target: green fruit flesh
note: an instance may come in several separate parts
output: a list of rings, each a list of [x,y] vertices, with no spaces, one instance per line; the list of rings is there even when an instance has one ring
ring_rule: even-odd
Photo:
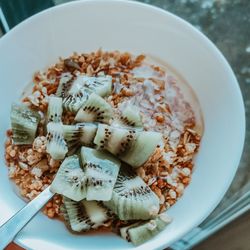
[[[81,154],[82,162],[86,172],[87,183],[87,193],[86,200],[101,200],[106,201],[111,199],[113,188],[117,178],[120,166],[120,162],[108,153],[101,152],[91,148],[85,147],[81,147]]]
[[[147,241],[155,236],[165,229],[165,227],[172,221],[165,215],[159,215],[158,217],[154,219],[149,221],[150,222],[142,223],[141,225],[137,225],[133,226],[127,230],[128,239],[135,245],[137,246]],[[162,217],[164,216],[165,218]]]
[[[103,98],[99,96],[94,93],[92,93],[89,97],[88,99],[80,109],[77,114],[75,118],[75,121],[80,122],[94,122],[109,123],[111,118],[112,118],[113,113],[112,108]]]
[[[86,196],[86,184],[87,180],[85,174],[83,170],[80,166],[80,164],[78,156],[74,155],[69,157],[68,157],[64,160],[59,169],[57,172],[56,176],[51,185],[50,189],[53,193],[57,193],[65,196],[73,200],[78,201],[83,200]]]
[[[123,124],[127,126],[136,127],[142,127],[143,125],[141,119],[140,112],[137,106],[131,105],[129,105],[122,111],[120,119]]]
[[[64,198],[64,204],[66,209],[67,215],[71,229],[76,232],[80,232],[87,231],[91,229],[95,229],[105,224],[106,221],[110,219],[110,213],[101,203],[94,201],[90,201],[82,200],[78,202],[72,200],[65,197]]]
[[[49,153],[52,158],[53,159],[57,160],[61,160],[64,159],[65,156],[68,151],[68,149],[65,141],[63,135],[63,126],[61,123],[57,123],[51,122],[47,124],[47,142],[46,149],[47,153]]]
[[[105,205],[118,215],[119,219],[124,220],[139,220],[137,219],[145,220],[153,218],[158,214],[159,208],[159,199],[144,182],[144,181],[131,170],[126,165],[126,170],[124,166],[121,169],[114,187],[112,196],[111,200],[104,203]]]
[[[62,98],[54,96],[50,96],[49,99],[47,115],[47,121],[50,122],[61,122],[62,112],[63,112],[62,105]]]
[[[139,167],[148,160],[150,156],[154,153],[156,147],[162,143],[162,136],[159,132],[143,131],[138,131],[131,129],[114,127],[102,124],[99,124],[98,128],[94,142],[99,149],[106,150],[117,156],[122,160],[130,165],[135,168]]]
[[[19,145],[32,144],[35,138],[37,129],[40,121],[40,116],[37,112],[33,111],[25,105],[23,104],[19,105],[15,104],[12,104],[11,113],[11,125],[13,134],[12,139],[13,137],[14,144]]]

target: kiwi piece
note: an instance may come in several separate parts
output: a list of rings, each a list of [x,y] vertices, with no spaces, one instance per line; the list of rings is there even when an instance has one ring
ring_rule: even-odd
[[[63,133],[64,139],[66,142],[69,149],[69,150],[74,149],[75,149],[81,145],[80,140],[81,136],[82,138],[83,132],[81,126],[80,126],[77,124],[73,125],[63,125]]]
[[[69,90],[69,94],[63,99],[63,107],[64,109],[73,113],[77,113],[77,112],[80,108],[87,100],[89,96],[89,92],[84,90],[85,89],[82,89],[75,93],[71,93]]]
[[[79,159],[77,155],[72,155],[72,156],[65,158],[56,174],[55,178],[52,183],[50,188],[51,192],[60,194],[65,196],[73,200],[78,201],[83,200],[86,196],[86,177],[84,172],[80,165]]]
[[[121,128],[110,126],[103,124],[99,124],[98,127],[94,142],[99,149],[104,149],[119,157],[119,158],[133,167],[136,168],[140,166],[145,163],[155,150],[158,144],[161,144],[162,140],[162,135],[157,132],[144,131],[140,131],[133,129],[125,128]]]
[[[64,222],[65,224],[68,229],[71,230],[70,222],[68,214],[66,208],[64,204],[61,204],[60,209],[60,214],[62,218],[63,216]]]
[[[67,217],[69,221],[71,229],[76,232],[80,232],[87,231],[91,229],[95,229],[103,225],[110,219],[111,215],[109,211],[99,202],[95,201],[90,201],[82,200],[77,202],[70,199],[66,197],[63,198],[63,199],[67,214]]]
[[[98,125],[94,123],[81,123],[77,125],[82,127],[81,128],[83,132],[82,136],[80,137],[80,141],[81,145],[89,146],[93,146],[94,144],[94,140],[97,130]]]
[[[120,234],[122,238],[128,241],[130,241],[130,239],[128,233],[128,229],[131,229],[129,228],[135,227],[142,224],[142,222],[141,221],[128,225],[125,226],[120,228]]]
[[[68,151],[68,149],[66,143],[64,139],[63,132],[63,126],[61,123],[57,123],[51,122],[47,124],[47,141],[46,150],[50,155],[53,159],[58,160],[64,159],[65,156]]]
[[[112,86],[112,77],[108,75],[105,76],[91,77],[84,75],[80,74],[82,75],[78,75],[76,79],[73,83],[70,91],[74,93],[74,92],[78,92],[79,90],[83,89],[86,91],[92,92],[95,93],[100,96],[103,97],[111,94]]]
[[[81,147],[81,156],[82,162],[85,168],[86,175],[87,181],[87,193],[86,200],[101,200],[106,201],[111,199],[112,193],[118,174],[121,162],[115,158],[115,157],[108,153],[98,151],[94,149],[87,147]]]
[[[47,121],[50,122],[61,122],[62,112],[63,112],[62,105],[62,99],[61,97],[51,96],[50,95],[49,99],[47,115]]]
[[[82,202],[85,206],[86,212],[90,219],[91,223],[91,228],[95,229],[99,227],[104,225],[112,216],[112,214],[101,202],[97,201],[91,201],[83,200]]]
[[[65,141],[69,144],[67,145],[80,146],[78,145],[92,146],[93,144],[94,138],[96,134],[97,128],[97,124],[93,123],[78,123],[74,125],[63,125],[63,132]]]
[[[80,109],[77,114],[75,118],[75,121],[80,122],[95,122],[108,123],[111,119],[113,114],[112,107],[101,97],[94,93],[92,93],[89,97],[88,99]]]
[[[40,115],[23,104],[17,105],[19,104],[12,104],[11,111],[11,125],[13,134],[12,139],[13,137],[14,144],[18,145],[25,144],[32,144],[35,138],[37,129],[39,123],[41,118]]]
[[[95,93],[100,96],[105,96],[111,93],[112,81],[112,77],[110,76],[94,77],[89,77],[85,75],[79,75],[77,77],[74,81],[69,84],[67,84],[67,88],[62,84],[61,90],[62,89],[67,89],[63,91],[60,92],[64,94],[63,107],[67,110],[71,112],[76,113],[80,108],[87,100],[89,96],[91,93]]]
[[[135,130],[131,129],[122,128],[114,127],[103,124],[99,124],[97,132],[95,137],[94,142],[97,146],[100,149],[104,149],[115,155],[119,157],[125,153],[133,146],[136,141],[137,134]]]
[[[135,168],[139,167],[148,160],[155,150],[157,146],[162,144],[162,134],[157,132],[147,131],[143,131],[141,132],[137,132],[138,134],[136,138],[136,141],[133,145],[125,154],[121,155],[120,159]]]
[[[120,231],[122,237],[127,240],[132,242],[133,244],[137,246],[147,241],[152,238],[163,230],[171,221],[170,217],[168,217],[165,213],[157,216],[156,218],[144,223],[136,223],[126,227],[121,228]]]
[[[67,96],[70,89],[72,85],[72,83],[73,75],[71,73],[67,72],[66,73],[62,73],[61,77],[60,78],[59,84],[56,92],[56,96],[64,98]]]
[[[83,205],[82,201],[75,201],[66,197],[63,197],[64,207],[65,205],[68,220],[70,225],[70,228],[75,232],[80,232],[87,231],[91,229],[91,222],[86,212],[84,204]]]
[[[121,112],[121,116],[120,119],[122,123],[123,124],[127,126],[136,127],[141,127],[143,126],[140,114],[140,111],[138,107],[134,105],[129,105]]]
[[[118,216],[120,220],[146,220],[154,217],[158,214],[159,208],[159,200],[155,193],[150,189],[140,177],[135,174],[133,170],[129,169],[129,166],[122,166],[118,176],[113,191],[112,197],[110,201],[105,201],[104,204],[114,212]]]

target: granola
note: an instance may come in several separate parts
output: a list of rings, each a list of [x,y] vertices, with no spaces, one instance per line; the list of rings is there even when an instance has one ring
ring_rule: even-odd
[[[174,204],[182,195],[186,186],[190,183],[194,164],[194,156],[198,152],[201,138],[200,131],[196,130],[197,121],[191,105],[186,102],[176,79],[163,68],[146,63],[144,54],[135,57],[126,52],[122,53],[118,51],[108,52],[100,50],[95,52],[80,54],[75,53],[67,59],[60,58],[59,62],[43,72],[36,72],[33,77],[32,92],[23,96],[22,102],[41,113],[44,118],[48,105],[48,96],[56,93],[60,81],[69,82],[82,72],[89,76],[112,75],[113,89],[112,94],[105,99],[118,110],[122,110],[125,104],[130,103],[139,107],[141,112],[144,130],[161,132],[164,137],[164,143],[158,147],[148,161],[137,169],[137,173],[150,187],[160,199],[160,212],[164,211]],[[7,130],[7,139],[5,145],[5,157],[9,172],[9,177],[18,187],[22,196],[28,200],[32,200],[51,183],[62,161],[53,160],[46,152],[46,135],[44,129],[45,118],[40,121],[37,136],[31,146],[13,145],[12,130]],[[49,218],[60,217],[60,207],[62,200],[61,195],[57,195],[44,207],[43,211]],[[64,112],[62,118],[63,124],[72,124],[75,115],[69,112]]]

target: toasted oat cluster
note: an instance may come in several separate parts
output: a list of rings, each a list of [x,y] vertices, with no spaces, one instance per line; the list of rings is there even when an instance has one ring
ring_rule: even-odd
[[[191,106],[185,101],[177,82],[166,70],[158,66],[147,64],[144,55],[134,56],[128,53],[115,52],[106,52],[99,50],[88,54],[80,54],[74,53],[70,58],[62,59],[56,64],[43,72],[38,72],[34,74],[31,93],[25,93],[21,101],[34,110],[39,111],[41,118],[38,126],[37,135],[32,145],[14,145],[11,130],[7,130],[7,139],[5,145],[5,157],[9,172],[9,176],[19,188],[21,195],[28,200],[32,200],[52,182],[57,171],[61,164],[61,160],[53,160],[46,150],[47,141],[45,127],[48,104],[48,97],[56,93],[60,81],[66,81],[70,78],[75,78],[80,74],[91,76],[108,75],[112,76],[112,94],[104,98],[114,109],[121,108],[125,105],[132,104],[139,107],[144,130],[160,132],[164,138],[164,144],[158,146],[153,154],[143,165],[136,170],[138,175],[144,180],[160,199],[160,212],[165,211],[181,197],[185,188],[190,182],[193,169],[193,159],[199,148],[201,137],[196,129],[196,119]],[[61,195],[55,195],[53,199],[46,205],[43,211],[48,217],[53,218],[59,216],[62,199]],[[68,111],[64,111],[62,118],[63,124],[74,124],[75,114]]]

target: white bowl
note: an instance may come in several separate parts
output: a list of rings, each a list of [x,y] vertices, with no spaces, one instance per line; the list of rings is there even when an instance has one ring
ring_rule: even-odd
[[[0,224],[7,220],[10,216],[24,205],[23,201],[14,194],[9,183],[3,155],[3,146],[5,138],[5,130],[10,127],[9,119],[11,102],[17,100],[23,88],[30,80],[34,72],[56,62],[59,56],[69,56],[73,51],[82,52],[93,51],[101,47],[110,50],[125,50],[135,53],[144,53],[153,55],[166,62],[174,68],[189,82],[199,99],[205,121],[205,130],[199,154],[196,159],[196,166],[191,183],[186,190],[183,197],[168,211],[174,220],[164,231],[151,240],[135,249],[159,249],[170,245],[204,220],[215,207],[224,195],[234,176],[241,156],[244,141],[245,125],[244,108],[241,93],[236,79],[230,67],[225,59],[215,46],[201,33],[186,22],[172,14],[157,8],[135,2],[113,1],[90,1],[74,2],[49,9],[26,20],[0,39],[0,52],[1,112],[0,116],[1,126],[0,208]],[[133,249],[133,246],[114,234],[108,234],[80,236],[73,235],[68,232],[60,221],[50,219],[39,213],[15,239],[17,243],[29,249],[109,249]]]

